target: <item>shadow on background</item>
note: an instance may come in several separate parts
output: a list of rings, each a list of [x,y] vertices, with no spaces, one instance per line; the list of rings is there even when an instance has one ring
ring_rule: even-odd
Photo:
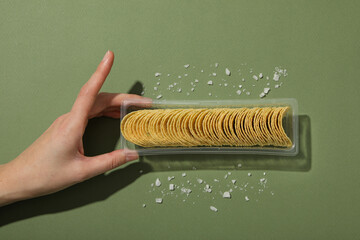
[[[132,163],[126,166],[111,172],[110,174],[98,176],[56,193],[49,195],[37,198],[19,202],[4,207],[0,207],[0,227],[11,223],[41,215],[66,211],[97,202],[105,200],[113,194],[123,189],[142,175],[152,171],[164,171],[194,169],[237,169],[238,164],[241,163],[244,170],[250,169],[296,171],[309,171],[311,167],[311,147],[310,118],[307,116],[300,116],[299,120],[300,130],[300,151],[298,155],[294,157],[287,157],[244,155],[186,155],[160,156],[152,156],[141,158],[139,162]],[[119,120],[106,118],[99,118],[90,120],[83,137],[85,154],[91,156],[109,152],[115,149],[116,144],[120,137]],[[141,82],[136,82],[129,93],[139,94],[143,91]]]
[[[141,162],[146,163],[151,166],[152,171],[157,171],[188,170],[193,169],[202,170],[217,170],[221,169],[226,170],[271,170],[294,171],[309,171],[311,168],[311,125],[309,116],[301,115],[299,118],[299,153],[295,156],[280,156],[264,155],[242,154],[204,154],[174,155],[170,157],[166,155],[160,156],[146,156],[141,158]],[[238,168],[239,164],[241,164],[241,168]]]

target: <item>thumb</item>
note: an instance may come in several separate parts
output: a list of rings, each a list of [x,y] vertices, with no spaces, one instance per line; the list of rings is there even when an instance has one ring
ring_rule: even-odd
[[[123,149],[119,150],[116,150],[109,153],[107,153],[93,157],[89,157],[89,161],[86,162],[86,166],[85,168],[87,173],[86,175],[90,177],[93,177],[98,175],[115,168],[124,164],[127,162],[138,159],[138,155],[136,151],[127,149]]]

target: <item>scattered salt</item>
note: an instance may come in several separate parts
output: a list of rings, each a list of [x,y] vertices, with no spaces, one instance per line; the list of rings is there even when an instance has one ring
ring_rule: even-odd
[[[184,65],[185,68],[187,68],[191,65],[189,64]]]
[[[216,73],[212,73],[213,77],[214,76],[218,75]]]
[[[182,93],[182,89],[180,87],[177,91],[180,93],[181,91]]]
[[[230,76],[231,74],[230,70],[227,68],[225,70],[226,75]]]
[[[162,98],[162,95],[161,94],[156,97],[158,99]]]
[[[160,85],[160,82],[155,83],[158,85]]]
[[[216,207],[212,206],[210,206],[210,210],[216,212],[218,212],[218,209]]]
[[[249,177],[253,175],[249,172],[248,175]]]
[[[161,204],[163,201],[163,199],[161,198],[156,198],[155,201],[156,203]]]
[[[143,204],[142,207],[145,208],[146,206],[146,204]]]
[[[224,192],[223,194],[223,198],[227,198],[230,199],[231,197],[231,196],[230,192]]]
[[[186,77],[189,75],[186,73],[183,75]]]
[[[197,182],[200,184],[204,183],[203,182],[203,180],[201,179],[197,179]]]
[[[239,85],[239,88],[242,88],[242,85]]]
[[[215,63],[215,67],[216,69],[219,65],[219,63]]]
[[[245,196],[245,200],[248,201],[250,200],[248,196]]]
[[[278,81],[280,79],[280,75],[276,72],[275,71],[273,78],[274,81]]]
[[[154,90],[157,91],[159,89],[156,87],[154,87]]]
[[[173,184],[169,184],[169,189],[170,191],[174,191],[175,189],[175,185]]]
[[[270,89],[271,88],[264,88],[264,93],[267,94],[269,93]]]
[[[231,180],[233,184],[235,184],[237,180],[233,179],[234,180]]]
[[[186,175],[186,173],[182,173],[182,177],[185,177]]]
[[[169,176],[168,179],[168,181],[170,181],[174,179],[176,177],[172,176]]]
[[[281,85],[277,84],[276,83],[275,88],[279,88],[280,86]]]
[[[228,83],[224,83],[224,86],[227,87],[228,85]]]
[[[159,178],[157,178],[155,182],[155,186],[157,186],[157,187],[161,186],[161,182]]]
[[[200,81],[197,79],[195,79],[195,83],[198,83]]]
[[[209,85],[213,85],[213,81],[210,80],[206,83]]]
[[[241,162],[240,164],[239,162],[238,167],[241,168],[242,166]]]
[[[207,94],[210,96],[212,96],[212,93]]]
[[[219,182],[219,180],[218,179],[214,179],[215,182]]]
[[[239,95],[241,95],[242,91],[240,90],[238,90],[235,92]]]
[[[196,88],[191,88],[191,91],[194,91],[195,89]]]
[[[260,80],[261,79],[263,78],[263,74],[261,72],[259,75]]]
[[[259,96],[261,97],[259,98],[262,98],[266,96],[267,95],[263,92],[261,92]]]
[[[155,77],[157,77],[161,76],[161,73],[155,73]]]
[[[256,80],[258,80],[258,76],[254,75],[253,74],[253,79]]]

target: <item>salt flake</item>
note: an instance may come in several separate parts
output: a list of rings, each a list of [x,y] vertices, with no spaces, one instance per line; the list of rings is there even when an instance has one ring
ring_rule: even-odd
[[[227,68],[225,70],[226,75],[230,76],[231,74],[230,70]]]

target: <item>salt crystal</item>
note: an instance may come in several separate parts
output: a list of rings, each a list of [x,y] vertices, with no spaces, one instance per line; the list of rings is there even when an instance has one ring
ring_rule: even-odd
[[[250,95],[250,92],[246,92],[246,95]]]
[[[176,177],[172,176],[169,176],[168,179],[168,181],[170,181],[174,179]]]
[[[167,74],[168,78],[170,75],[171,74]]]
[[[185,177],[186,175],[186,173],[182,173],[182,177]]]
[[[240,164],[239,162],[238,167],[241,168],[242,166],[241,162]]]
[[[242,88],[242,85],[239,85],[239,88]]]
[[[267,94],[269,93],[270,89],[271,88],[264,88],[264,93]]]
[[[181,192],[186,193],[188,195],[193,191],[191,189],[183,188],[185,187],[181,188]]]
[[[227,173],[224,177],[224,179],[227,179],[228,177]]]
[[[245,200],[248,201],[250,200],[247,195],[246,197],[245,195]]]
[[[274,81],[278,81],[280,79],[280,75],[278,73],[274,73],[273,79]]]
[[[154,87],[154,90],[157,91],[159,89],[156,87]]]
[[[269,83],[265,84],[268,86],[271,84]]]
[[[157,187],[161,186],[161,182],[158,177],[155,182],[155,186],[157,186]]]
[[[263,92],[261,92],[259,96],[260,96],[260,98],[266,97],[264,96],[267,95]]]
[[[163,199],[161,198],[156,198],[155,201],[156,203],[161,204],[163,201]]]
[[[258,76],[254,75],[253,74],[253,79],[256,80],[258,80]]]
[[[155,186],[153,185],[155,184],[151,183],[151,187]]]
[[[185,94],[188,96],[191,94],[188,92]]]
[[[242,79],[243,83],[245,80],[243,77]]]
[[[202,74],[204,71],[205,70],[201,70]]]
[[[203,182],[203,180],[201,179],[197,179],[197,182],[200,184],[204,183]]]
[[[269,80],[269,78],[270,77],[266,76],[266,79]]]
[[[214,76],[218,75],[216,73],[212,73],[213,77]]]
[[[227,87],[228,85],[228,83],[224,83],[224,86]]]
[[[161,76],[161,73],[155,73],[155,77],[157,77]]]
[[[170,191],[174,191],[175,189],[175,185],[173,184],[169,184],[169,189]]]
[[[139,173],[142,174],[143,172],[143,170],[139,170]]]
[[[211,80],[206,83],[209,85],[213,85],[213,80],[212,82]]]
[[[236,182],[236,180],[234,179],[232,180],[231,180],[234,185]]]
[[[216,212],[218,212],[218,209],[216,207],[212,206],[210,206],[210,210]]]
[[[253,175],[249,172],[248,175],[249,177]]]
[[[240,90],[238,90],[235,92],[239,95],[241,95],[242,91]]]
[[[142,207],[145,208],[146,206],[146,204],[143,204]]]
[[[230,199],[231,197],[231,196],[230,192],[224,192],[223,194],[223,198],[227,198]]]
[[[230,76],[231,74],[230,70],[227,68],[225,70],[226,75]]]
[[[195,88],[191,88],[191,91],[194,91]]]
[[[212,96],[212,93],[207,94],[210,96]]]
[[[218,179],[214,179],[215,182],[219,182],[219,180]]]
[[[219,63],[215,63],[215,67],[216,69],[219,65]]]
[[[266,173],[266,172],[264,172],[263,174],[265,177]]]
[[[187,68],[191,65],[189,64],[184,65],[185,68]]]
[[[181,91],[182,93],[182,89],[180,87],[177,91],[180,93]]]
[[[276,83],[275,88],[279,88],[280,86],[281,85],[277,84]]]
[[[162,98],[162,95],[161,94],[156,97],[158,99]]]
[[[180,79],[181,77],[179,74],[178,78]]]
[[[200,81],[197,79],[195,79],[195,83],[198,83]]]
[[[262,183],[266,183],[266,178],[261,178],[260,181]]]
[[[186,77],[189,75],[186,73],[183,75]]]
[[[259,75],[260,80],[261,79],[263,78],[263,74],[261,72]]]
[[[160,82],[157,82],[157,85],[160,85]]]

